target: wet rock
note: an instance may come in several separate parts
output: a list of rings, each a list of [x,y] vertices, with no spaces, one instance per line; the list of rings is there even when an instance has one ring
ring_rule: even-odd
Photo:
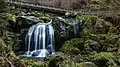
[[[48,66],[51,67],[59,67],[59,63],[64,61],[65,60],[61,57],[59,56],[55,56],[57,57],[52,58],[49,62]]]
[[[26,19],[34,22],[38,22],[39,20],[40,19],[34,16],[21,16],[21,18],[25,18]],[[29,23],[29,22],[28,21],[28,23]]]
[[[78,55],[71,55],[70,57],[73,61],[77,63],[84,62],[83,56],[80,54]]]
[[[97,65],[96,65],[92,62],[81,62],[81,63],[76,66],[79,67],[97,67]]]
[[[55,44],[57,44],[56,48],[58,48],[55,50],[59,50],[62,46],[62,45],[65,41],[73,38],[77,36],[76,35],[79,37],[80,37],[80,33],[79,32],[81,31],[79,27],[76,27],[78,28],[76,32],[76,29],[75,30],[77,23],[79,26],[79,21],[76,21],[75,23],[75,19],[69,18],[65,19],[61,17],[56,18],[53,22],[53,24],[55,32]],[[76,26],[75,24],[76,22]]]
[[[23,26],[26,25],[31,25],[37,23],[38,23],[39,20],[40,19],[34,16],[21,16],[17,18],[17,25],[21,26],[19,25]],[[28,26],[26,26],[26,27],[27,27]]]

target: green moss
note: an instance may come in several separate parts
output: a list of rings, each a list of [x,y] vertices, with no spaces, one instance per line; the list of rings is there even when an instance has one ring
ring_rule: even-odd
[[[90,53],[96,51],[96,52],[107,51],[115,51],[119,49],[119,44],[115,44],[119,41],[117,41],[119,37],[118,35],[113,35],[99,34],[92,34],[88,37],[90,38],[76,38],[65,42],[61,49],[62,52],[69,54],[75,54],[76,55],[80,53],[81,54],[85,54]]]
[[[0,3],[0,13],[3,12],[8,12],[8,3],[6,1],[8,0],[1,0]]]
[[[114,26],[109,22],[105,21],[104,19],[98,18],[97,21],[99,21],[99,22],[108,26],[110,27]]]
[[[71,26],[68,26],[69,30],[68,28],[69,34],[70,34],[74,32],[74,30],[73,26],[69,25]]]
[[[13,66],[18,67],[24,67],[24,63],[22,63],[19,57],[15,55],[14,51],[12,51],[9,47],[5,45],[4,41],[0,38],[0,48],[1,46],[0,51],[0,63],[1,63],[0,67],[4,67],[8,66],[9,67]]]
[[[84,36],[89,37],[90,34],[108,34],[115,33],[118,31],[116,29],[111,23],[104,20],[95,16],[88,16],[85,21],[84,25],[82,26],[83,28],[82,33],[83,31]]]
[[[94,58],[95,56],[94,60],[103,59],[110,60],[115,57],[110,53],[106,52],[101,52],[94,55]]]
[[[106,63],[106,67],[118,67],[118,65],[114,62],[116,61],[110,60]]]
[[[99,52],[101,53],[97,53],[92,57],[94,57],[93,62],[96,62],[94,63],[98,65],[98,67],[105,66],[109,63],[112,64],[116,64],[114,61],[115,56],[111,53],[107,52]],[[107,65],[107,67],[108,67],[108,66]]]
[[[3,54],[7,52],[7,51],[6,47],[7,49],[7,47],[3,40],[0,38],[0,55],[3,56],[5,55]]]
[[[118,32],[115,26],[108,22],[98,17],[94,16],[77,16],[75,20],[84,20],[85,22],[82,27],[83,28],[81,33],[83,34],[82,38],[76,38],[66,41],[62,47],[61,50],[64,54],[61,54],[61,56],[55,56],[45,58],[45,61],[43,62],[33,60],[29,59],[24,59],[21,61],[20,61],[21,59],[17,56],[15,55],[14,51],[8,51],[8,49],[12,47],[12,43],[13,44],[15,40],[13,38],[8,41],[8,40],[6,41],[7,47],[4,43],[2,39],[0,39],[0,55],[3,55],[1,56],[0,57],[0,62],[4,61],[6,62],[2,64],[6,64],[10,65],[9,64],[6,60],[5,58],[11,62],[13,62],[11,63],[17,67],[19,66],[24,67],[24,66],[33,67],[64,67],[75,67],[77,64],[78,62],[78,67],[88,67],[86,63],[84,63],[90,61],[93,66],[92,67],[96,66],[97,65],[100,67],[100,65],[104,66],[115,67],[118,65],[116,64],[120,64],[120,58],[118,57],[113,57],[116,56],[111,53],[111,52],[115,52],[120,53],[120,40],[119,38],[120,36],[116,34]],[[55,45],[56,49],[58,49],[60,48],[62,44],[65,40],[61,38],[60,33],[61,29],[60,27],[60,23],[64,23],[51,15],[39,13],[37,12],[33,12],[27,15],[29,15],[36,16],[34,17],[39,17],[40,21],[38,22],[47,22],[51,20],[52,18],[53,22],[53,25],[55,29]],[[4,31],[8,24],[9,19],[10,20],[15,24],[14,22],[16,22],[16,15],[12,14],[2,13],[0,13],[0,29],[3,29]],[[74,30],[72,25],[70,25],[68,24],[72,22],[70,22],[66,21],[65,24],[66,27],[68,32],[69,33],[73,35]],[[78,60],[76,61],[75,59],[73,62],[73,58],[75,58]],[[76,58],[77,55],[81,55],[80,56]],[[119,55],[115,55],[117,56],[119,56]],[[18,66],[15,65],[18,64]],[[108,50],[109,52],[107,52]],[[25,62],[25,66],[24,64]],[[102,52],[103,51],[105,52]],[[83,61],[85,62],[82,62]],[[93,62],[95,63],[92,63]]]
[[[0,47],[2,48],[6,47],[6,46],[3,40],[0,38]]]
[[[16,23],[16,20],[17,18],[15,14],[12,14],[8,13],[9,19],[11,21],[15,23]]]
[[[117,33],[117,29],[114,27],[110,27],[110,29],[108,33],[109,34],[113,33],[116,34]]]
[[[69,54],[75,54],[75,55],[80,53],[81,50],[81,53],[84,48],[84,39],[76,38],[71,40],[65,42],[65,43],[61,49],[62,52]]]
[[[51,67],[75,67],[76,65],[76,63],[67,57],[66,59],[63,55],[63,57],[61,56],[57,56],[53,58],[52,58],[49,62],[48,66]]]
[[[76,63],[74,61],[70,60],[64,60],[63,62],[59,64],[59,67],[76,67]]]
[[[60,42],[60,27],[59,22],[60,22],[56,17],[53,21],[53,23],[55,30],[54,28],[55,32],[55,48],[56,50],[60,49],[60,48],[62,41],[62,39]]]
[[[50,22],[52,18],[50,17],[43,16],[39,17],[39,19],[40,21],[38,22],[42,23],[46,23]]]
[[[98,17],[92,16],[88,16],[85,23],[84,22],[83,28],[86,28],[84,27],[88,28],[92,25],[95,25],[97,18]]]
[[[22,59],[22,63],[23,61],[27,67],[48,67],[47,64],[44,63],[44,62],[32,60],[33,59]]]
[[[8,21],[10,17],[9,17],[7,13],[0,13],[0,21],[1,19],[0,24],[0,31],[2,29],[6,30],[6,26],[9,24]]]
[[[85,48],[84,49],[85,53],[89,53],[95,51],[100,52],[100,49],[101,45],[97,42],[93,40],[86,40],[84,46]]]

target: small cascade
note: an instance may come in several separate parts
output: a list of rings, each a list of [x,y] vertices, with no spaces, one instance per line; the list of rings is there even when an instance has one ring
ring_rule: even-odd
[[[30,27],[27,35],[26,36],[25,41],[26,39],[25,44],[27,45],[26,49],[27,47],[27,50],[25,54],[24,55],[24,56],[29,57],[45,57],[49,55],[50,54],[55,54],[55,50],[53,44],[54,46],[54,31],[53,27],[51,23],[45,23],[43,24],[39,23]]]
[[[76,38],[78,31],[79,27],[78,29],[78,24],[76,22],[74,25],[74,34]]]
[[[75,20],[74,23],[74,34],[76,38],[79,32],[79,26],[77,20]]]
[[[83,23],[83,21],[81,20],[79,21],[75,20],[74,25],[74,33],[75,37],[78,37],[80,32],[82,29],[81,30]]]
[[[49,30],[50,41],[50,45],[52,52],[52,54],[55,54],[54,46],[52,46],[54,43],[54,31],[52,25],[51,24],[48,26]]]
[[[30,53],[30,45],[31,39],[35,26],[34,24],[33,26],[31,26],[25,39],[25,44],[27,44],[27,37],[28,39],[28,49],[27,54],[29,57]]]

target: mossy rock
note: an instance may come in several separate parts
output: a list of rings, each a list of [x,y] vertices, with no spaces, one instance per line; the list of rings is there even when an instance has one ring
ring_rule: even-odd
[[[39,61],[38,61],[31,59],[22,59],[22,62],[24,62],[26,66],[27,67],[48,67],[46,63]]]
[[[111,60],[110,60],[106,63],[106,67],[119,67],[116,62],[115,64],[115,61]]]
[[[111,23],[104,20],[95,16],[89,16],[84,20],[86,20],[84,24],[83,25],[83,32],[82,30],[83,34],[86,34],[84,35],[89,36],[91,34],[106,34],[117,33],[117,31],[115,27],[113,27],[115,26],[111,24]]]
[[[76,55],[80,53],[80,50],[81,52],[84,48],[84,39],[78,38],[74,38],[76,39],[69,40],[65,42],[61,49],[61,51],[65,53],[70,54]]]
[[[97,53],[92,57],[94,58],[93,61],[98,67],[102,67],[107,65],[106,64],[107,62],[112,60],[112,62],[114,58],[115,58],[113,54],[108,52],[99,52],[101,53]]]
[[[88,39],[88,40],[85,41],[84,48],[85,53],[89,53],[95,51],[100,52],[101,45],[96,41]]]
[[[60,62],[59,67],[76,67],[77,66],[75,62],[69,59],[66,59],[68,60],[64,60],[61,64]]]
[[[44,17],[39,17],[39,22],[42,23],[47,23],[51,21],[53,19],[49,17],[43,16]]]
[[[57,52],[54,56],[49,56],[45,58],[44,62],[48,64],[48,67],[75,67],[76,63],[72,60],[71,61],[70,56],[61,52]]]
[[[95,56],[94,60],[100,59],[104,59],[108,60],[114,58],[114,57],[111,53],[107,52],[102,52],[95,54],[94,58]]]
[[[49,62],[48,66],[51,67],[59,67],[59,64],[64,61],[64,58],[60,56],[57,56],[53,57],[53,58],[49,60]]]
[[[96,65],[92,62],[82,62],[78,64],[77,63],[77,67],[97,67],[97,65]]]
[[[75,67],[76,65],[77,64],[73,61],[69,59],[64,59],[64,60],[61,58],[56,58],[58,57],[51,59],[51,61],[50,61],[48,66],[51,67]]]
[[[118,45],[119,40],[118,42],[120,36],[119,35],[111,34],[90,34],[89,37],[85,38],[88,40],[85,41],[85,45],[86,44],[92,45],[90,46],[94,48],[91,48],[95,51],[99,52],[102,51],[117,51],[119,48],[119,43]],[[97,43],[96,44],[96,45],[93,44]],[[89,47],[89,46],[88,45],[88,47]]]
[[[65,42],[61,49],[61,51],[67,54],[74,55],[83,54],[87,54],[94,51],[100,52],[101,48],[101,44],[100,46],[99,42],[89,39],[81,38],[75,38],[70,40],[69,40]]]

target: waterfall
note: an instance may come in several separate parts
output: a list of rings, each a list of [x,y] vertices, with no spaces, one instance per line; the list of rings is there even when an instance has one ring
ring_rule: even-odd
[[[54,31],[52,25],[51,24],[47,27],[49,27],[49,32],[50,40],[50,44],[52,52],[52,54],[55,54],[55,51],[53,46],[52,46],[54,43]]]
[[[43,24],[39,23],[30,27],[25,39],[26,41],[25,40],[25,45],[27,45],[26,49],[27,47],[27,50],[23,56],[30,57],[45,57],[50,54],[55,54],[54,43],[54,31],[53,27],[51,23],[52,21],[49,23],[41,23]],[[31,46],[32,45],[34,46]]]
[[[75,20],[74,23],[74,33],[75,37],[78,37],[79,36],[79,32],[83,29],[81,29],[84,22],[81,20],[79,21]]]
[[[74,33],[75,37],[77,37],[79,30],[79,28],[77,20],[75,20],[74,23]]]
[[[33,26],[31,26],[29,30],[27,35],[26,36],[25,40],[25,44],[27,44],[27,37],[28,39],[28,49],[27,54],[29,57],[30,51],[30,45],[31,39],[35,26],[34,24]]]

